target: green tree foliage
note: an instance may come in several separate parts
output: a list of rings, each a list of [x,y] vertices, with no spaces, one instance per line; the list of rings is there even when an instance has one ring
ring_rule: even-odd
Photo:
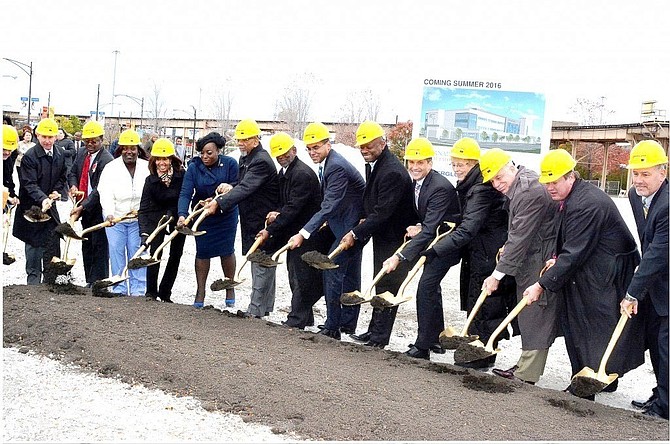
[[[68,118],[64,116],[55,116],[55,119],[60,127],[68,134],[71,135],[78,131],[81,131],[83,127],[82,123],[77,116],[71,116]]]
[[[387,134],[387,140],[389,148],[394,155],[402,162],[404,163],[404,158],[405,148],[412,138],[413,123],[410,121],[406,122],[398,122]]]

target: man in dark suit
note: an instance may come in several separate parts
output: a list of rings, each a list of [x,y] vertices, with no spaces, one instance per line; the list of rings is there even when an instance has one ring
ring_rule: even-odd
[[[359,172],[341,155],[331,148],[329,130],[321,122],[313,122],[306,127],[303,138],[312,161],[319,166],[319,173],[323,198],[320,209],[290,240],[293,249],[299,248],[307,238],[309,239],[327,222],[336,239],[329,248],[331,252],[336,248],[345,234],[355,226],[363,215],[363,205],[362,200],[365,183]],[[351,334],[355,332],[360,306],[342,306],[339,299],[343,293],[360,289],[361,273],[362,247],[356,246],[337,255],[333,260],[339,267],[334,269],[325,270],[323,274],[327,313],[327,320],[319,333],[339,340],[342,332]]]
[[[277,210],[268,213],[268,227],[258,233],[265,241],[272,236],[278,245],[285,245],[291,235],[297,232],[320,209],[321,201],[320,185],[315,171],[297,157],[297,150],[291,137],[283,132],[278,132],[270,140],[270,152],[280,165],[279,178],[279,206]],[[322,272],[303,261],[300,256],[307,251],[315,250],[326,253],[332,241],[332,235],[325,239],[328,243],[324,245],[322,232],[317,232],[303,243],[301,247],[287,252],[287,267],[290,287],[292,293],[291,310],[284,325],[301,329],[314,325],[313,306],[323,295],[323,287]]]
[[[407,235],[413,239],[401,252],[388,258],[384,263],[390,273],[401,263],[412,263],[436,236],[438,227],[445,221],[457,223],[461,219],[457,193],[454,187],[448,179],[432,169],[432,159],[435,153],[432,145],[426,138],[417,138],[410,142],[405,151],[405,158],[408,162],[408,170],[413,180],[413,207],[421,223],[407,227]],[[438,342],[440,333],[444,328],[444,318],[441,293],[439,283],[451,266],[459,261],[456,254],[453,261],[434,261],[425,265],[419,284],[416,299],[418,331],[416,340],[406,352],[408,356],[429,360],[430,352],[445,353]]]
[[[19,178],[19,204],[15,214],[13,233],[15,237],[25,243],[27,285],[39,285],[42,281],[44,266],[50,262],[53,257],[60,257],[60,237],[54,230],[60,221],[55,202],[60,199],[60,193],[65,188],[67,181],[66,174],[67,170],[64,150],[55,144],[59,128],[55,120],[46,118],[40,121],[36,129],[38,144],[29,149],[23,156]],[[34,206],[38,207],[52,218],[45,222],[29,222],[23,215]]]
[[[412,203],[412,181],[405,168],[389,149],[384,138],[385,134],[379,123],[366,121],[359,125],[356,134],[356,143],[366,163],[366,183],[363,201],[365,219],[345,236],[342,241],[348,249],[357,244],[363,246],[371,237],[373,244],[373,270],[375,275],[381,270],[383,261],[395,252],[404,241],[406,226],[415,221]],[[398,306],[387,308],[374,308],[371,320],[367,332],[353,338],[365,341],[366,345],[382,348],[388,345]],[[403,263],[396,273],[385,275],[376,286],[376,293],[388,291],[395,295],[409,270],[409,263]]]
[[[631,151],[628,169],[632,169],[633,179],[628,195],[636,223],[641,245],[642,259],[628,287],[626,296],[621,302],[621,308],[627,312],[632,309],[632,314],[640,314],[646,322],[645,329],[645,346],[649,349],[652,365],[657,381],[657,385],[648,401],[632,401],[634,406],[644,409],[646,415],[668,419],[668,281],[669,277],[668,240],[668,201],[669,193],[667,175],[668,157],[660,144],[651,140],[640,141]]]
[[[73,208],[70,214],[76,220],[81,218],[81,226],[85,229],[103,222],[102,208],[97,188],[102,172],[107,164],[115,158],[107,150],[103,149],[103,140],[104,130],[101,124],[92,120],[83,125],[83,137],[84,145],[78,149],[74,163],[68,175],[68,181],[70,194],[80,191],[84,192],[85,196],[80,205]],[[109,253],[108,242],[105,230],[101,228],[86,235],[87,240],[82,240],[82,257],[87,285],[91,286],[96,281],[106,279],[109,275]]]
[[[279,198],[279,189],[276,167],[269,154],[263,147],[260,140],[261,132],[260,128],[254,120],[246,119],[239,122],[234,132],[240,148],[239,171],[239,183],[233,187],[229,184],[222,184],[217,187],[217,193],[227,193],[211,201],[208,208],[211,214],[217,211],[225,212],[237,205],[239,209],[242,244],[242,253],[247,254],[258,234],[264,228],[267,214],[278,206]],[[268,315],[274,309],[275,295],[275,268],[271,267],[266,268],[251,262],[252,286],[251,300],[245,315],[259,318]],[[275,244],[272,240],[261,247],[263,251],[270,254],[276,251]]]

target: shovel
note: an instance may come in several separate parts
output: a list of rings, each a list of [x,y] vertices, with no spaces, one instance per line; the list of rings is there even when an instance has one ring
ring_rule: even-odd
[[[334,269],[339,267],[339,265],[333,262],[333,259],[344,250],[344,246],[345,245],[341,244],[327,256],[315,250],[304,253],[301,257],[301,259],[313,267],[321,270],[325,270]]]
[[[623,330],[628,319],[628,312],[622,313],[602,358],[597,373],[587,366],[572,377],[571,384],[571,392],[579,397],[588,397],[598,393],[617,379],[618,373],[606,374],[606,364]]]
[[[36,222],[40,223],[45,222],[51,220],[51,216],[45,212],[43,212],[41,207],[40,207],[34,205],[23,214],[25,219],[31,222]],[[51,206],[49,210],[53,209],[53,203],[60,199],[61,196],[60,193],[53,191],[48,197],[51,202]]]
[[[91,232],[96,231],[100,229],[112,226],[114,224],[121,222],[125,220],[136,219],[137,217],[137,212],[134,210],[125,215],[115,218],[110,221],[105,221],[99,224],[90,227],[83,230],[81,234],[80,233],[78,238],[82,240],[89,240],[83,236]]]
[[[280,255],[288,250],[292,246],[292,242],[288,242],[288,243],[272,255],[271,259],[278,264],[282,263],[278,260]]]
[[[498,353],[500,349],[493,349],[493,345],[496,339],[499,335],[509,324],[526,306],[528,301],[528,297],[523,297],[520,301],[495,330],[490,337],[486,345],[479,340],[474,341],[466,344],[462,344],[454,351],[454,363],[458,365],[486,359]]]
[[[461,345],[470,343],[479,339],[479,335],[469,335],[468,330],[470,325],[480,308],[489,294],[483,289],[470,313],[462,330],[460,333],[454,328],[448,325],[445,330],[440,333],[439,340],[441,347],[448,350],[455,350]]]
[[[129,269],[136,269],[154,265],[160,263],[160,259],[158,257],[159,253],[179,234],[188,234],[194,232],[186,226],[196,216],[202,213],[205,209],[204,207],[198,208],[203,202],[202,200],[195,206],[193,211],[185,218],[183,227],[179,228],[175,228],[159,246],[157,247],[152,256],[144,256],[131,259],[128,264]],[[165,224],[162,218],[158,225],[160,226],[166,227],[172,219],[171,217]],[[200,232],[202,235],[204,232]]]
[[[249,256],[253,254],[263,241],[263,237],[258,237],[252,245],[245,256],[242,264],[235,275],[234,279],[225,278],[224,280],[218,279],[209,286],[212,291],[216,291],[233,288],[241,283],[245,280],[240,278],[240,274],[243,268],[249,260]]]
[[[208,199],[199,201],[193,209],[192,213],[190,213],[184,222],[184,224],[181,228],[177,228],[177,231],[181,233],[186,235],[199,236],[206,233],[206,231],[197,231],[197,228],[200,224],[209,214],[208,212],[203,212],[207,203],[218,198],[218,197],[222,196],[230,191],[231,190],[221,193],[216,194],[213,198]],[[190,221],[198,214],[200,215],[191,228],[187,226]]]
[[[83,239],[79,236],[74,229],[74,224],[76,221],[74,217],[70,217],[69,221],[61,223],[54,229],[57,233],[61,234],[66,237],[73,238],[79,240]],[[76,191],[71,197],[75,208],[79,206],[84,198],[84,191]]]
[[[373,297],[372,290],[379,281],[387,272],[387,267],[383,266],[374,278],[371,284],[363,294],[359,291],[348,292],[341,295],[340,302],[343,305],[359,305],[371,301]],[[400,253],[402,250],[411,240],[406,240],[394,253],[394,255]]]
[[[413,295],[404,296],[404,293],[408,285],[413,279],[417,275],[418,271],[422,268],[426,260],[426,256],[421,256],[413,268],[409,272],[407,276],[399,288],[398,294],[395,296],[388,291],[375,296],[371,299],[371,306],[378,308],[386,308],[399,305],[412,299]],[[446,222],[449,227],[447,232],[437,235],[435,239],[429,244],[428,248],[432,247],[440,240],[452,232],[455,227],[455,224],[451,222]]]
[[[173,230],[164,242],[157,248],[152,256],[140,256],[131,258],[128,262],[128,269],[137,269],[161,263],[159,258],[158,260],[158,254],[179,232]],[[163,215],[160,219],[156,228],[152,233],[153,237],[149,236],[146,241],[146,247],[148,247],[150,243],[155,237],[159,233],[166,228],[173,219],[172,216]]]
[[[104,288],[118,284],[128,279],[128,263],[120,275],[115,275],[103,280],[97,281],[93,284],[92,289],[94,295],[102,292]],[[156,229],[150,234],[145,243],[144,242],[128,262],[129,263],[134,259],[138,258],[146,249],[150,243],[160,231],[164,229],[170,223],[171,217],[164,222],[163,221],[167,216],[163,216],[161,219],[162,224],[158,225]]]
[[[3,265],[9,265],[17,261],[14,255],[6,252],[7,245],[8,241],[9,230],[11,225],[11,216],[12,212],[16,205],[9,205],[7,212],[4,216],[5,218],[3,225],[4,225],[3,242]]]

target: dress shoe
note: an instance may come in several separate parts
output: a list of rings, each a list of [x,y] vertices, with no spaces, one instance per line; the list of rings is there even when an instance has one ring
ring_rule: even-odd
[[[446,350],[438,343],[434,343],[429,346],[429,350],[434,353],[438,354],[442,354],[446,353]],[[415,346],[415,344],[409,344],[410,348]]]
[[[351,335],[355,333],[355,328],[353,328],[341,327],[340,329],[341,333],[345,333],[346,334]]]
[[[341,334],[339,330],[332,330],[324,328],[325,329],[320,330],[318,334],[319,334],[330,337],[334,339],[340,340],[341,338]]]
[[[371,340],[362,345],[374,348],[378,348],[382,349],[386,346],[385,345],[377,341],[373,341]]]
[[[404,353],[408,356],[414,358],[421,359],[430,360],[430,354],[429,350],[420,349],[415,346],[412,346],[409,350]]]
[[[642,412],[643,415],[647,416],[661,419],[668,420],[668,416],[664,416],[660,413],[658,411],[655,407],[655,403],[651,403],[653,404],[647,409]]]
[[[492,369],[492,373],[498,376],[508,379],[512,379],[514,378],[514,374],[518,367],[519,366],[515,365],[514,366],[506,370],[504,370],[496,368]]]
[[[372,334],[371,332],[367,332],[359,335],[353,334],[350,335],[351,338],[357,341],[363,342],[367,342],[371,340]]]
[[[647,400],[643,401],[635,400],[631,401],[631,404],[635,407],[643,410],[647,410],[655,400],[657,395],[653,394]]]

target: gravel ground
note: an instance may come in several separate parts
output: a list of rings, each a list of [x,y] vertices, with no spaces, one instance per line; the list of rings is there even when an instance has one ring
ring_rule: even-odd
[[[74,441],[185,442],[189,441],[212,442],[284,442],[300,438],[272,434],[269,428],[244,422],[237,415],[208,412],[201,407],[199,401],[191,398],[180,398],[138,386],[131,386],[112,379],[106,379],[82,372],[74,366],[66,367],[50,359],[33,355],[27,350],[3,349],[3,442],[43,441]],[[646,399],[655,383],[648,357],[646,363],[620,380],[618,392],[598,394],[597,402],[611,406],[631,410],[630,399]],[[537,386],[558,390],[565,388],[570,382],[570,368],[563,342],[559,339],[550,351],[546,372]],[[389,349],[403,352],[414,339],[416,327],[414,302],[401,305]],[[193,267],[194,245],[188,241],[186,248],[173,300],[178,303],[191,304],[193,299]],[[444,283],[446,324],[461,326],[466,318],[457,308],[457,286],[458,266],[449,271]],[[7,251],[16,254],[17,262],[10,266],[4,266],[3,285],[25,284],[25,277],[22,245],[10,235]],[[278,271],[277,301],[274,312],[266,319],[275,323],[285,319],[290,300],[285,269],[281,265]],[[514,364],[520,351],[520,339],[516,337],[509,341],[502,341],[497,367],[507,368]],[[248,268],[242,274],[248,281],[237,289],[237,308],[245,310],[248,300],[250,274]],[[77,261],[72,273],[75,284],[83,285],[80,249],[74,244],[72,250]],[[206,303],[222,309],[224,294],[207,294]],[[367,307],[361,311],[358,332],[366,330],[371,310]],[[434,362],[453,362],[453,351],[442,355],[431,355]],[[317,305],[317,323],[325,317],[325,306],[322,299]],[[373,272],[366,267],[372,261],[364,261],[363,282],[369,282]],[[221,277],[221,270],[213,265],[208,282]],[[627,206],[623,199],[615,199],[626,217]],[[68,203],[59,203],[62,214],[68,211]],[[348,336],[343,335],[343,340],[348,341]]]

